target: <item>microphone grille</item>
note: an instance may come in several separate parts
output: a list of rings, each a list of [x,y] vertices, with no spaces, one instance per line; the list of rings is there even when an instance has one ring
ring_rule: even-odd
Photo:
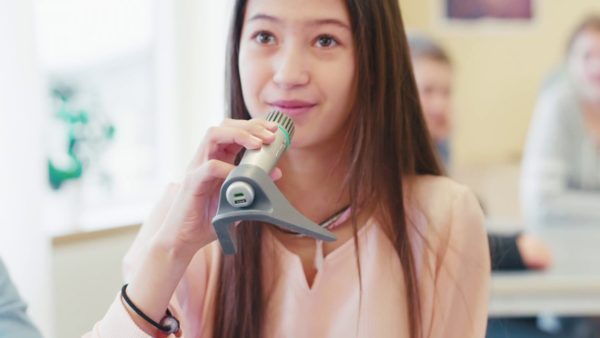
[[[288,116],[278,110],[274,110],[269,112],[265,118],[268,121],[277,123],[280,126],[289,134],[290,140],[293,136],[295,130],[294,121]]]

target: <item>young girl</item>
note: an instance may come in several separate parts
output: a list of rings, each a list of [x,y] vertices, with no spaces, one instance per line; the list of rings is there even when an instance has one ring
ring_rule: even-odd
[[[176,317],[182,325],[176,336],[228,338],[251,337],[483,337],[485,331],[490,267],[482,214],[474,197],[468,190],[441,176],[421,111],[397,0],[238,0],[235,7],[230,45],[228,106],[232,117],[208,132],[181,185],[172,185],[144,226],[126,258],[127,285],[104,317],[86,337],[167,337],[150,322],[173,321]],[[275,108],[293,117],[297,129],[291,147],[282,157],[272,175],[281,191],[300,212],[319,224],[349,205],[348,211],[329,228],[339,239],[319,247],[314,239],[289,234],[272,225],[244,222],[235,227],[239,245],[237,255],[223,256],[211,226],[222,181],[234,167],[236,156],[242,148],[255,149],[272,142],[275,127],[260,118]]]

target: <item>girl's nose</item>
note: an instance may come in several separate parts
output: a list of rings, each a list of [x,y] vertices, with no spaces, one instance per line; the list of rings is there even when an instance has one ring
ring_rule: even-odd
[[[278,87],[285,89],[291,89],[297,87],[303,86],[309,83],[310,79],[309,71],[307,65],[307,59],[303,55],[303,51],[297,47],[291,46],[287,46],[286,48],[282,48],[275,63],[275,68],[273,80]]]

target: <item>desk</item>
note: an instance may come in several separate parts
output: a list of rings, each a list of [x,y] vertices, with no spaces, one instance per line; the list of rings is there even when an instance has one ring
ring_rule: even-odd
[[[600,224],[596,225],[557,225],[547,226],[536,233],[550,244],[553,253],[554,265],[550,270],[543,272],[509,272],[493,273],[491,289],[490,316],[495,317],[528,316],[547,313],[557,315],[600,316]]]

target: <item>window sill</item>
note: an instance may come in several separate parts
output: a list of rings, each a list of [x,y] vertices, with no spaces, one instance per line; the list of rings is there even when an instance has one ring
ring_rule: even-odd
[[[100,237],[117,232],[126,231],[130,231],[139,227],[150,212],[151,208],[151,203],[140,203],[135,205],[114,206],[100,210],[93,210],[87,211],[81,215],[75,225],[69,226],[67,222],[57,222],[46,227],[48,229],[48,235],[51,239],[53,244],[57,244],[77,240]]]

